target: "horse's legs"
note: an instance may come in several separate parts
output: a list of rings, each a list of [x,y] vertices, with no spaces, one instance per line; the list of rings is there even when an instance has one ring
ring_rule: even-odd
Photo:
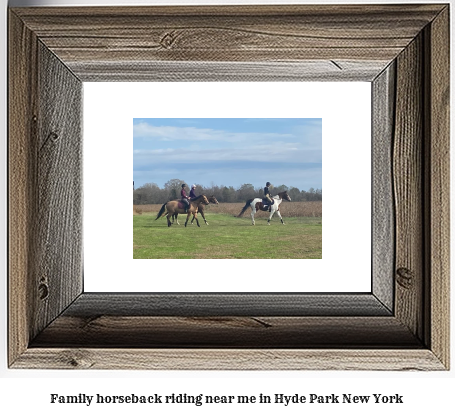
[[[281,214],[279,210],[277,210],[277,215],[278,215],[280,219],[282,224],[285,225],[285,224],[282,218]]]
[[[168,213],[165,215],[168,220],[171,216],[172,218],[172,224],[174,224],[174,222],[177,218],[177,215],[179,215],[175,213],[171,215],[172,214]],[[179,224],[178,221],[177,219],[177,224]]]
[[[187,225],[188,221],[191,214],[191,212],[189,212],[188,211],[187,216],[185,223],[185,228]]]
[[[200,213],[201,213],[202,216],[206,224],[207,226],[208,224],[208,223],[205,218],[204,214],[202,210],[197,211]],[[193,214],[193,217],[191,221],[191,223],[192,225],[195,219],[197,220],[197,219]]]
[[[197,226],[200,227],[200,225],[197,217],[197,213],[194,213],[193,215],[193,219],[196,219]]]
[[[178,213],[175,213],[173,216],[173,221],[175,217],[175,220],[177,224],[178,225],[179,225],[178,218]]]
[[[269,216],[267,224],[270,225],[270,222],[272,217],[275,212],[276,211],[272,208]]]
[[[255,210],[253,206],[252,208],[251,215],[252,221],[252,225],[255,225],[254,217],[255,213]]]
[[[170,216],[172,216],[169,212],[168,215],[166,217],[168,225],[169,228],[172,224],[172,222],[170,220]]]

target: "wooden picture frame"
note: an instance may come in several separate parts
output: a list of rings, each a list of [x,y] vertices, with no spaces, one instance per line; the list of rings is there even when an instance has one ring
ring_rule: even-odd
[[[338,5],[258,6],[15,8],[9,10],[9,368],[90,369],[148,369],[449,370],[449,4],[402,5]],[[82,81],[122,81],[283,81],[336,80],[372,82],[373,109],[372,248],[371,293],[217,294],[178,293],[120,294],[86,293],[83,288],[82,195]]]

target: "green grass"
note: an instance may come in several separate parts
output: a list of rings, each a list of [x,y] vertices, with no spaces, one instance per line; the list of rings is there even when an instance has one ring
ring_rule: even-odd
[[[248,259],[266,258],[277,259],[315,259],[322,258],[322,218],[301,217],[285,218],[286,225],[282,225],[278,217],[272,219],[270,227],[265,218],[256,218],[256,225],[252,227],[250,216],[239,218],[224,214],[211,213],[206,215],[209,226],[205,225],[203,219],[199,217],[200,228],[195,224],[184,227],[185,215],[179,215],[180,226],[175,224],[168,228],[166,218],[155,219],[157,213],[151,212],[140,215],[133,215],[133,258],[138,259],[179,259],[190,258],[213,259],[227,258]]]

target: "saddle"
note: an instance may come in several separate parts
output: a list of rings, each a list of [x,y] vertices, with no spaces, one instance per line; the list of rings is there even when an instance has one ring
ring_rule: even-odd
[[[178,208],[181,209],[185,209],[186,207],[185,203],[183,203],[180,199],[178,202]],[[189,207],[191,206],[190,204]]]
[[[268,207],[274,204],[274,202],[272,198],[273,203],[271,204],[269,200],[265,198],[263,198],[262,201],[262,203],[264,207]]]
[[[270,203],[267,199],[263,199],[262,203],[258,206],[256,207],[258,208],[262,211],[266,211],[271,212],[271,207]]]

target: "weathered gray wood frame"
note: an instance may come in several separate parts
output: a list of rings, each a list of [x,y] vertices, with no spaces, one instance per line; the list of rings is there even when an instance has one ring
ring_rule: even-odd
[[[9,363],[11,368],[178,369],[303,369],[444,370],[449,368],[449,5],[413,5],[188,7],[16,8],[9,11]],[[115,294],[85,293],[83,287],[82,198],[82,140],[81,117],[83,81],[265,81],[358,80],[372,82],[373,116],[372,271],[372,293],[359,294],[319,294],[315,293],[265,294]]]

